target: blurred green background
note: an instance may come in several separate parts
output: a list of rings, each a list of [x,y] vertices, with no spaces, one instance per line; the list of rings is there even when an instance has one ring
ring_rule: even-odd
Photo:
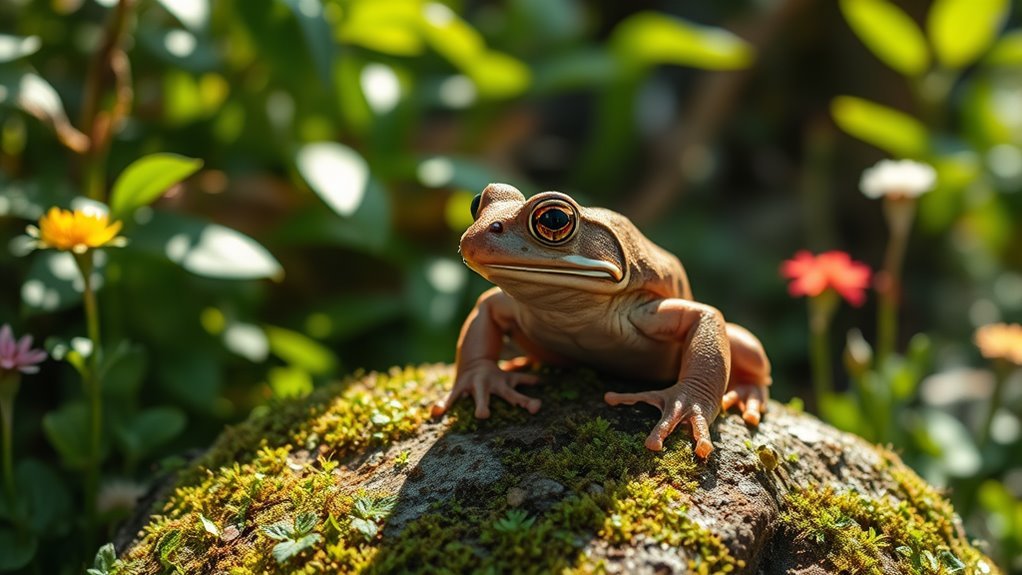
[[[77,195],[102,199],[124,167],[151,153],[171,153],[202,160],[202,169],[124,222],[129,246],[102,252],[100,303],[106,349],[119,351],[103,382],[107,424],[103,482],[110,499],[104,534],[130,506],[131,494],[143,489],[174,456],[209,444],[225,425],[354,370],[453,360],[458,329],[486,282],[461,265],[456,242],[470,220],[470,199],[491,181],[509,182],[527,194],[553,188],[628,215],[656,242],[680,256],[698,298],[760,335],[774,364],[774,398],[801,397],[811,409],[805,302],[789,297],[777,268],[798,249],[841,249],[877,269],[888,239],[880,204],[857,190],[861,171],[882,158],[914,158],[937,167],[939,187],[922,198],[906,262],[899,357],[876,369],[878,385],[888,390],[895,432],[879,435],[862,421],[874,416],[853,402],[833,422],[894,447],[927,478],[950,491],[973,536],[987,540],[1003,567],[1022,573],[1022,447],[1019,440],[1022,379],[1010,374],[992,443],[974,440],[994,377],[971,341],[976,326],[1022,319],[1022,17],[1017,1],[772,0],[587,2],[579,0],[434,1],[402,0],[0,0],[0,238],[12,248],[0,250],[0,320],[49,343],[57,355],[85,333],[77,278],[66,253],[43,251],[22,255],[17,237],[51,205],[69,206]],[[83,448],[43,422],[82,398],[81,383],[69,363],[52,361],[22,383],[15,423],[16,459],[34,461],[55,491],[53,517],[74,517],[81,505],[76,476]],[[35,530],[38,545],[64,545],[71,551],[37,559],[43,573],[73,573],[95,550],[75,543],[78,524],[58,521]],[[92,158],[71,149],[97,126],[85,109],[91,86],[98,86],[99,106],[113,117],[108,150]],[[848,328],[875,332],[875,296],[863,308],[841,308],[832,330],[832,353],[840,358]],[[110,36],[111,22],[122,22],[125,66],[110,74],[93,56]],[[833,368],[839,390],[851,386],[838,361]]]

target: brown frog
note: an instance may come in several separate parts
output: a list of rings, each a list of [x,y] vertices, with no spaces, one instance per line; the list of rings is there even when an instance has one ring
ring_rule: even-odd
[[[683,420],[691,425],[696,455],[705,459],[713,449],[708,426],[721,410],[737,405],[748,424],[757,426],[766,407],[771,366],[760,342],[746,329],[726,321],[716,308],[694,301],[686,274],[678,259],[646,238],[627,218],[610,210],[580,206],[568,194],[544,192],[527,200],[518,189],[506,184],[491,184],[471,203],[475,221],[461,237],[460,250],[467,266],[498,286],[484,292],[464,323],[458,344],[455,383],[448,397],[432,406],[433,416],[441,416],[457,398],[467,394],[475,399],[475,417],[487,418],[492,394],[536,414],[541,401],[522,394],[517,386],[538,383],[537,375],[519,369],[534,363],[557,365],[585,365],[630,379],[675,382],[667,388],[635,393],[606,392],[604,400],[611,405],[643,402],[656,406],[663,414],[644,444],[653,451],[662,450],[664,441]],[[527,354],[506,362],[499,362],[506,335]]]

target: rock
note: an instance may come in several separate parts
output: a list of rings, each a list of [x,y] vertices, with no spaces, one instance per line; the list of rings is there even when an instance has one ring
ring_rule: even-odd
[[[660,454],[646,451],[642,440],[659,415],[646,406],[610,408],[601,401],[604,390],[636,387],[620,381],[601,381],[588,372],[549,372],[532,392],[543,399],[543,409],[535,417],[495,400],[490,420],[472,419],[470,401],[464,400],[442,421],[428,419],[428,405],[451,385],[448,366],[428,366],[368,375],[319,390],[306,400],[284,403],[224,433],[211,449],[178,475],[176,485],[119,537],[117,575],[180,572],[192,574],[464,572],[511,573],[725,573],[772,574],[944,572],[998,573],[993,563],[968,541],[950,504],[890,452],[775,402],[757,430],[748,428],[737,414],[722,415],[712,427],[715,450],[706,463],[694,459],[687,432],[677,431]],[[203,527],[200,514],[231,537],[214,537]],[[307,532],[296,519],[309,513],[317,519]]]

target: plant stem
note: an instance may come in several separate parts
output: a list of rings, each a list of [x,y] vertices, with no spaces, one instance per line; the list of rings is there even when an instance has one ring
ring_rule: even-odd
[[[833,393],[831,357],[828,338],[829,328],[837,303],[836,294],[829,290],[818,296],[810,298],[809,303],[810,354],[813,376],[812,381],[818,407]]]
[[[2,420],[3,449],[3,469],[5,489],[11,502],[16,498],[16,487],[14,478],[13,457],[13,421],[14,399],[18,383],[16,373],[6,378],[0,378],[0,420]]]
[[[985,447],[989,444],[993,422],[1000,407],[1002,400],[1005,383],[1009,371],[1006,364],[1003,360],[999,360],[995,366],[995,382],[993,391],[985,418],[980,432],[979,445],[981,449]]]
[[[92,457],[86,479],[85,492],[86,507],[90,518],[90,524],[94,522],[96,510],[95,506],[98,490],[102,442],[102,397],[99,370],[101,351],[99,314],[94,287],[92,282],[93,258],[92,250],[76,256],[76,261],[83,278],[83,298],[88,336],[93,346],[86,371],[85,386],[89,398],[91,410],[90,425],[90,441]]]
[[[885,252],[882,284],[879,290],[879,297],[877,327],[877,343],[876,364],[880,370],[889,356],[894,351],[898,336],[898,315],[901,296],[901,275],[910,232],[915,213],[915,200],[910,198],[890,197],[884,199],[884,213],[887,220],[890,236]]]

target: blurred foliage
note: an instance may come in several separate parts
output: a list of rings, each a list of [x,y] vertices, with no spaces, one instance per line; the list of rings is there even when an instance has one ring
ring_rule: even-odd
[[[903,333],[926,333],[902,342],[903,355],[839,380],[851,390],[828,413],[834,423],[894,445],[930,480],[949,487],[974,536],[988,539],[1005,565],[1022,551],[1021,380],[1010,379],[993,442],[981,450],[975,439],[992,379],[970,341],[974,326],[1022,318],[1022,30],[1008,0],[890,0],[583,3],[576,0],[459,1],[385,0],[137,0],[120,21],[114,0],[0,0],[0,238],[0,321],[45,339],[55,359],[22,385],[14,427],[20,500],[0,508],[0,570],[15,570],[33,559],[37,545],[63,549],[36,558],[42,573],[78,573],[132,503],[123,484],[149,485],[161,459],[207,444],[229,423],[354,369],[453,359],[457,329],[485,284],[457,261],[457,238],[468,222],[470,198],[491,180],[513,183],[527,194],[553,188],[633,216],[649,236],[685,261],[696,295],[761,336],[775,365],[775,397],[807,394],[805,310],[786,296],[776,266],[798,247],[841,248],[878,267],[885,242],[879,206],[856,191],[860,170],[885,155],[926,160],[939,170],[939,188],[923,197],[904,276]],[[19,235],[50,206],[79,206],[83,197],[107,203],[124,222],[128,246],[95,254],[103,330],[104,456],[101,533],[82,543],[87,523],[77,471],[88,465],[86,404],[77,374],[90,350],[81,309],[82,281],[68,252],[24,253]],[[874,329],[869,304],[864,311],[841,310],[835,327]],[[123,25],[123,62],[103,44],[118,21]]]

